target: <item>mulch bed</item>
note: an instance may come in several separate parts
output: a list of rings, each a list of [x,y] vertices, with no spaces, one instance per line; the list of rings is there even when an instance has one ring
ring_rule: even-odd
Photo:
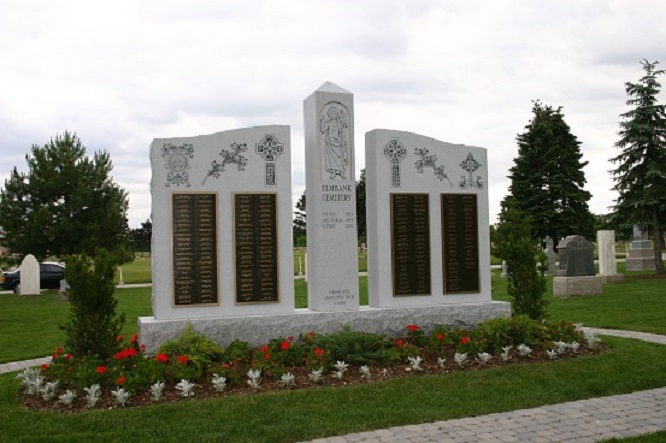
[[[483,366],[470,357],[462,368],[453,360],[453,356],[448,357],[443,367],[438,366],[436,359],[426,359],[421,363],[422,371],[413,371],[407,363],[394,366],[371,366],[372,379],[362,378],[358,366],[350,365],[342,380],[333,378],[330,371],[324,374],[320,383],[315,385],[309,378],[309,371],[304,367],[287,368],[296,377],[295,386],[290,390],[315,389],[324,386],[343,386],[378,383],[394,378],[412,376],[425,376],[433,374],[447,374],[464,371],[478,371],[501,366],[520,364],[530,364],[542,362],[552,362],[599,354],[608,350],[603,344],[598,344],[594,350],[581,346],[577,354],[565,353],[552,360],[547,355],[545,350],[535,349],[528,357],[520,357],[515,349],[510,350],[510,360],[504,363],[497,354]],[[221,393],[216,391],[210,382],[210,378],[204,381],[198,381],[194,391],[196,396],[188,398],[181,397],[175,387],[176,383],[168,384],[159,403],[194,401],[201,399],[246,395],[256,395],[265,392],[287,390],[272,377],[262,378],[261,390],[252,389],[243,381],[237,385],[230,385]],[[27,410],[44,411],[55,411],[65,413],[79,413],[89,411],[86,407],[85,392],[79,392],[71,407],[64,405],[55,398],[46,402],[39,396],[29,396],[23,387],[19,392],[19,401]],[[130,397],[125,407],[118,405],[108,389],[103,389],[102,397],[95,407],[94,410],[142,407],[156,404],[151,398],[149,390]],[[60,387],[58,395],[63,394],[67,387]]]

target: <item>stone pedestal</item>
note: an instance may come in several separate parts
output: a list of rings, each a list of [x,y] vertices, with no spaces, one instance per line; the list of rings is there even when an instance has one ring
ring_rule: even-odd
[[[553,296],[558,297],[583,296],[598,295],[602,295],[602,279],[598,276],[583,276],[579,277],[553,277]]]
[[[635,225],[633,228],[633,239],[630,245],[629,255],[626,260],[626,271],[655,271],[656,269],[654,259],[654,251],[651,247],[647,232],[643,232],[639,225]]]
[[[490,301],[483,303],[463,303],[421,307],[375,308],[363,306],[357,311],[335,312],[317,312],[307,309],[297,309],[294,314],[244,316],[224,318],[191,320],[187,319],[171,320],[157,320],[153,317],[140,317],[138,321],[141,342],[146,344],[146,351],[151,354],[164,342],[178,338],[189,322],[194,330],[210,338],[222,346],[226,346],[236,339],[246,341],[252,346],[260,346],[277,337],[295,336],[312,331],[321,334],[337,332],[344,326],[349,326],[352,330],[393,336],[404,335],[406,324],[418,324],[424,331],[428,332],[438,325],[447,325],[453,327],[471,327],[490,319],[500,317],[511,317],[511,305],[507,302]]]
[[[613,283],[618,283],[624,281],[624,275],[622,274],[612,274],[610,275],[598,275],[601,279],[602,284]]]

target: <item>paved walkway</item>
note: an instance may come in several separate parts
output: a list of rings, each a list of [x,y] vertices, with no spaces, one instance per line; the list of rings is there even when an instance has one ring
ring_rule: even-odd
[[[548,405],[537,408],[415,425],[409,425],[314,440],[309,443],[418,443],[523,442],[528,443],[575,442],[582,443],[641,435],[666,429],[666,387],[650,390],[552,405]],[[666,336],[637,332],[588,328],[599,334],[633,338],[666,345]],[[16,371],[49,362],[50,357],[0,365],[0,373]]]

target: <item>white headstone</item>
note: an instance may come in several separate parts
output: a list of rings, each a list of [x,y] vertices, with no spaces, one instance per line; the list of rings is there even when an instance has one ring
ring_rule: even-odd
[[[370,307],[426,306],[478,302],[491,301],[488,184],[488,166],[485,148],[451,144],[408,132],[376,129],[366,134],[366,172],[369,298]]]
[[[24,258],[20,267],[20,295],[36,295],[40,294],[40,266],[35,257],[31,253]]]
[[[611,230],[601,230],[597,232],[597,238],[599,262],[599,275],[613,275],[617,274],[616,258],[615,253],[615,231]]]
[[[307,200],[307,240],[308,250],[307,259],[308,303],[311,310],[324,312],[358,310],[359,300],[355,182],[354,175],[354,123],[353,94],[327,81],[304,101],[304,122]]]
[[[545,272],[546,275],[557,275],[556,260],[554,249],[553,239],[549,236],[546,236],[543,241],[545,242],[546,246],[544,251],[542,251],[546,254],[547,262],[547,268]]]
[[[290,131],[288,126],[261,126],[222,132],[210,135],[154,140],[151,146],[152,179],[151,184],[153,229],[152,248],[153,313],[155,320],[209,318],[294,312]]]

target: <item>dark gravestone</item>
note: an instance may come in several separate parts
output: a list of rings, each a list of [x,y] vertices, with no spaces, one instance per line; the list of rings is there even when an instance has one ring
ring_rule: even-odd
[[[583,236],[568,236],[560,246],[560,274],[567,277],[586,276],[592,276],[596,275],[593,252],[594,248],[593,244],[587,241]],[[562,274],[562,269],[565,272]]]

